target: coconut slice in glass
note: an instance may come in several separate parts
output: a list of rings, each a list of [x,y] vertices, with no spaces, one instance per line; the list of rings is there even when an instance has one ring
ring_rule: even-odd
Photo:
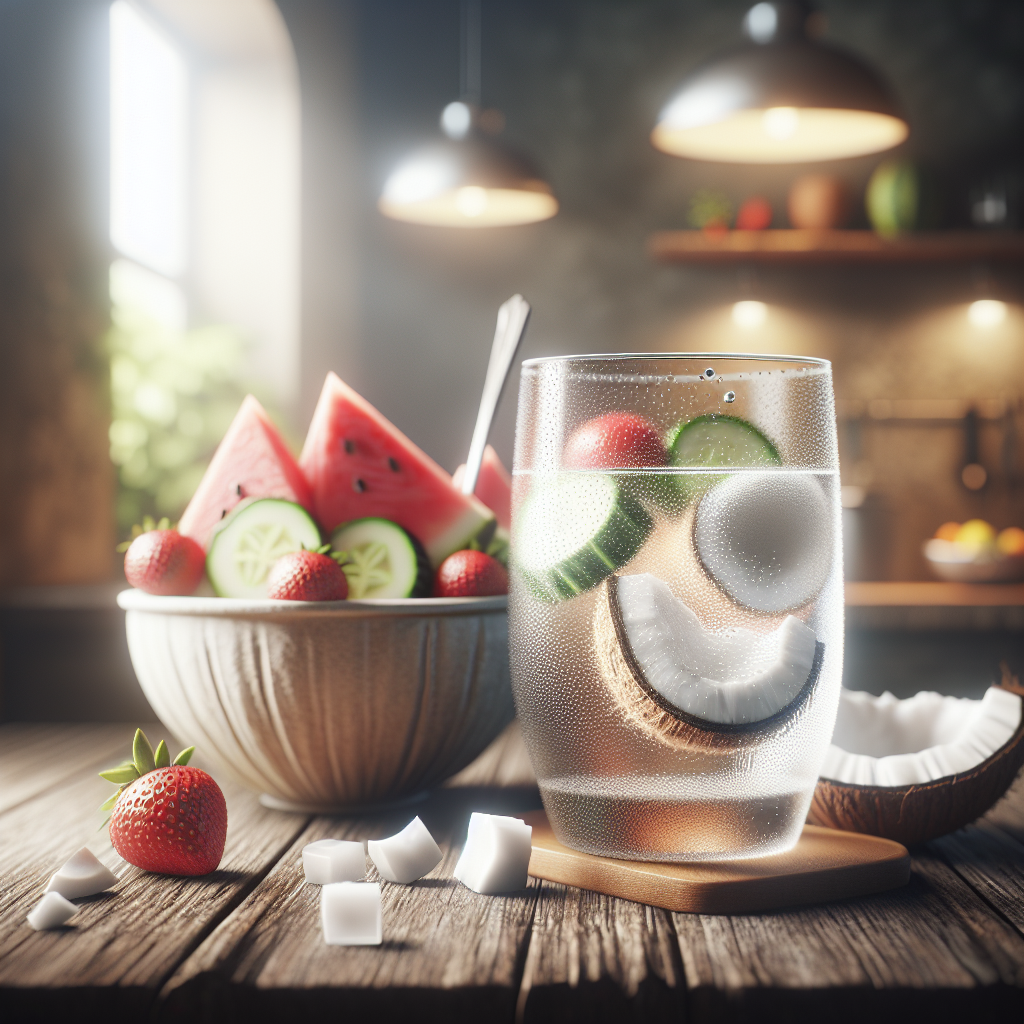
[[[959,828],[980,816],[1004,794],[1024,762],[1024,720],[1020,685],[1008,680],[1003,685],[990,687],[979,701],[924,692],[901,701],[888,692],[879,697],[843,689],[833,736],[821,773],[808,819],[812,824],[883,836],[907,844],[926,841]]]
[[[675,596],[665,582],[648,573],[610,577],[598,605],[593,628],[601,676],[623,711],[648,733],[672,745],[707,750],[724,750],[753,742],[790,721],[807,702],[819,676],[824,648],[811,628],[793,616],[787,616],[776,630],[761,636],[744,629],[706,631],[693,611]]]

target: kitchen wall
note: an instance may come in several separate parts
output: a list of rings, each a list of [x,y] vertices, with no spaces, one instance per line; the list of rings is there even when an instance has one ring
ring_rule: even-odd
[[[1024,520],[1024,492],[1009,479],[1022,471],[1021,415],[981,421],[981,456],[991,480],[981,493],[968,492],[958,480],[965,450],[961,423],[918,425],[868,416],[871,399],[943,398],[1008,404],[1024,392],[1024,279],[1019,264],[784,268],[658,266],[644,252],[650,231],[683,226],[694,191],[712,186],[738,201],[756,192],[768,197],[785,227],[784,196],[795,175],[814,169],[841,175],[859,197],[878,157],[810,167],[751,168],[689,162],[661,154],[647,140],[659,108],[685,74],[715,52],[736,44],[746,3],[727,0],[550,0],[509,4],[483,1],[483,101],[506,113],[506,140],[527,150],[542,164],[562,204],[555,220],[530,227],[459,232],[388,222],[374,208],[381,183],[400,156],[435,133],[438,114],[459,87],[459,4],[453,0],[279,0],[296,44],[305,106],[305,413],[311,408],[325,368],[333,365],[446,467],[455,468],[468,445],[498,303],[518,289],[535,308],[523,356],[620,350],[733,349],[795,352],[831,357],[842,408],[865,424],[842,429],[843,482],[865,487],[860,576],[927,579],[919,544],[941,521],[981,515],[1001,526]],[[827,17],[827,37],[870,61],[887,76],[907,109],[913,133],[901,152],[924,165],[945,194],[944,225],[968,226],[967,195],[971,182],[1001,168],[1020,168],[1024,118],[1024,7],[1016,3],[830,0],[819,5]],[[966,305],[980,296],[1013,302],[1006,323],[988,333],[969,326]],[[769,303],[769,320],[760,332],[744,332],[730,323],[729,308],[742,297]],[[494,443],[507,462],[512,454],[516,381],[511,381],[494,429]]]
[[[106,4],[94,0],[23,0],[2,5],[0,27],[0,589],[18,584],[75,583],[109,578],[114,568],[113,475],[108,456],[107,368],[101,342],[107,321],[106,200]]]

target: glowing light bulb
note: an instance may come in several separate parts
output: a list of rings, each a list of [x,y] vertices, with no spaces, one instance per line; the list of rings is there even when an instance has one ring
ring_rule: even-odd
[[[489,202],[487,192],[484,188],[477,186],[466,186],[459,189],[455,202],[456,207],[461,214],[468,218],[478,218],[486,211]]]
[[[732,320],[737,326],[748,330],[757,329],[763,325],[767,316],[767,307],[765,303],[754,300],[744,300],[734,303],[732,310]]]
[[[799,128],[800,117],[798,110],[792,107],[779,107],[766,110],[762,116],[762,126],[765,133],[773,139],[782,140],[788,139],[794,136]]]
[[[1003,323],[1006,317],[1006,305],[1002,301],[989,299],[973,301],[968,309],[968,318],[973,326],[983,329],[991,329]]]

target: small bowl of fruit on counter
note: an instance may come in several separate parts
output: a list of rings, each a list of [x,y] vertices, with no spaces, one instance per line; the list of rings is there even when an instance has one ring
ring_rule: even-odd
[[[475,494],[464,495],[453,478],[332,373],[328,376],[301,455],[296,461],[257,401],[246,398],[177,527],[140,530],[125,554],[125,575],[134,588],[120,594],[133,666],[147,698],[167,728],[200,744],[222,765],[275,808],[335,811],[384,805],[414,798],[467,766],[514,717],[507,647],[507,554],[510,478],[491,448],[486,451]]]
[[[934,572],[944,580],[958,582],[1016,582],[1024,580],[1024,529],[1012,525],[998,532],[990,523],[980,519],[973,519],[964,523],[948,522],[939,527],[934,537],[924,543],[924,554]]]

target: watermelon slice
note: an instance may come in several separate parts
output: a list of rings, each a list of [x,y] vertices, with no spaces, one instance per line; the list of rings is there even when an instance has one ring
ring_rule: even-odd
[[[488,444],[485,449],[476,487],[475,494],[495,515],[499,527],[507,531],[511,529],[511,477],[493,448]],[[466,468],[464,464],[457,468],[452,478],[453,485],[459,489]]]
[[[245,399],[219,446],[178,525],[179,533],[191,537],[206,550],[215,528],[223,517],[245,498],[282,498],[299,504],[312,512],[312,494],[310,486],[291,453],[259,402],[249,394]]]
[[[299,461],[313,488],[313,512],[327,534],[343,522],[375,516],[396,522],[422,543],[435,569],[450,553],[468,546],[495,518],[479,499],[459,493],[448,474],[373,407],[333,373],[328,373]]]

